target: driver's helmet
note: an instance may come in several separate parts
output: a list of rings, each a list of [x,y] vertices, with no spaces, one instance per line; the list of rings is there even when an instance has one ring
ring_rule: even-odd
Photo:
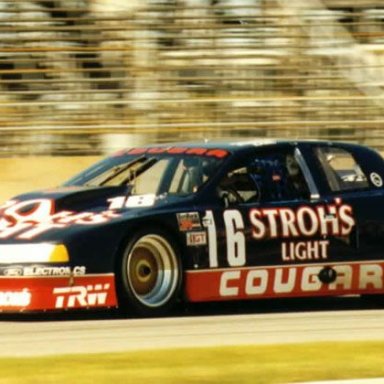
[[[287,169],[288,174],[293,177],[295,177],[299,175],[300,171],[299,165],[293,155],[289,154],[286,156],[286,160],[285,164]]]

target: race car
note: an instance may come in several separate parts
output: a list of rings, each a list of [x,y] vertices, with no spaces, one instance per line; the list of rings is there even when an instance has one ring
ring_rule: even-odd
[[[211,141],[143,146],[122,150],[90,167],[57,188],[24,194],[4,203],[0,208],[0,310],[4,312],[61,311],[76,309],[119,308],[128,313],[143,316],[166,314],[177,303],[318,296],[377,295],[384,293],[384,163],[381,155],[372,149],[355,144],[321,141],[274,140],[265,139],[244,141]]]

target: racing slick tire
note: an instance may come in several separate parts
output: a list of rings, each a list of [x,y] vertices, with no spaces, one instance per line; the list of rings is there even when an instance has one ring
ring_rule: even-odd
[[[178,248],[167,234],[158,230],[147,230],[136,234],[129,242],[125,249],[121,260],[120,271],[120,283],[118,287],[119,307],[127,314],[133,314],[145,317],[159,316],[167,313],[174,306],[180,295],[182,278],[182,271]]]

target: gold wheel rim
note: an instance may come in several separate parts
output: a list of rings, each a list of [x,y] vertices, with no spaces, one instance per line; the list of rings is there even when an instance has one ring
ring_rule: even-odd
[[[128,255],[127,266],[126,264],[128,281],[131,291],[135,298],[145,306],[155,308],[163,305],[170,301],[178,287],[179,275],[179,270],[177,256],[173,248],[165,238],[156,234],[147,234],[137,240],[131,249]]]
[[[146,248],[139,247],[134,250],[132,257],[130,273],[130,279],[132,283],[132,287],[138,295],[145,295],[151,292],[154,288],[157,280],[158,274],[158,267],[156,259],[152,253]]]

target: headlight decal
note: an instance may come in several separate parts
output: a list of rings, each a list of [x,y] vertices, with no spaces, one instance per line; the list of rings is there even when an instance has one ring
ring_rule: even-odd
[[[48,262],[57,263],[69,262],[69,255],[66,247],[62,244],[38,243],[31,244],[0,244],[0,264],[30,263],[44,263]]]

